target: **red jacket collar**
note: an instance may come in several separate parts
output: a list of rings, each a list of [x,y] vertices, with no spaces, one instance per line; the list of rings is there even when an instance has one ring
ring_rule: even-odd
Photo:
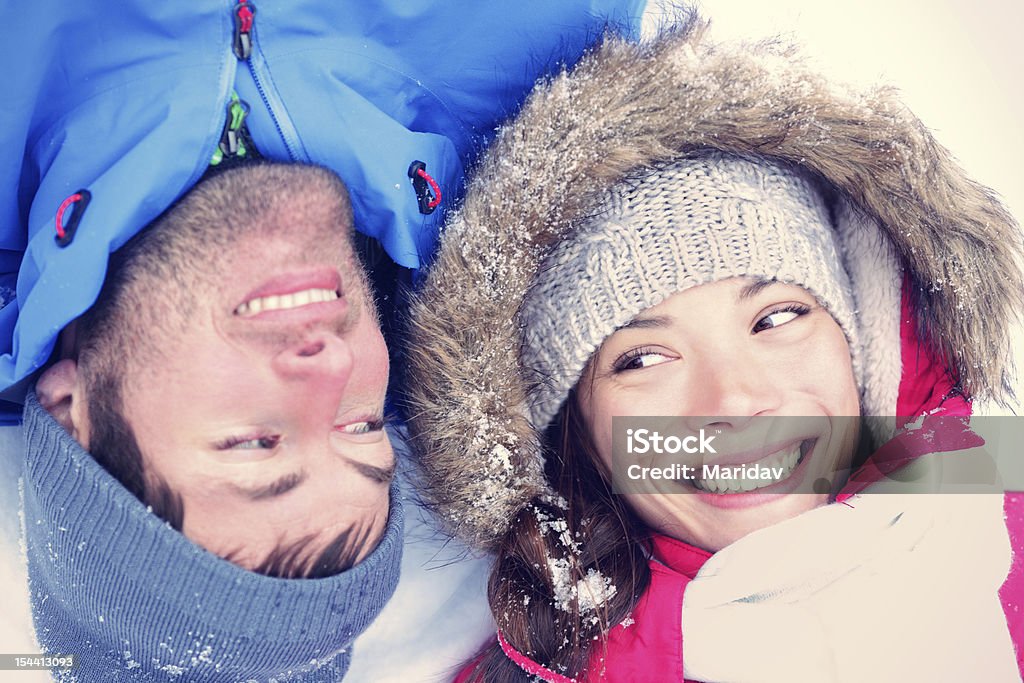
[[[712,553],[678,540],[659,534],[651,537],[651,551],[654,558],[674,571],[693,579],[705,562],[711,557]]]

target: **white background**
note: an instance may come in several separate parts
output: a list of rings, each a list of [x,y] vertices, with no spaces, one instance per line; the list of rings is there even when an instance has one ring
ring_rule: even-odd
[[[1024,215],[1024,89],[1019,85],[1024,78],[1024,55],[1021,34],[1024,29],[1024,2],[1017,0],[863,0],[842,3],[828,0],[705,0],[699,4],[703,15],[712,19],[713,34],[720,37],[787,35],[794,37],[818,60],[824,72],[852,82],[887,82],[900,88],[904,99],[974,178],[998,191],[1017,217]]]

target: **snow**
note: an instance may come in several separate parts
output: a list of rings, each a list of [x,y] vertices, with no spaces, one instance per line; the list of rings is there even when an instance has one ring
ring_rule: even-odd
[[[578,597],[580,613],[587,613],[597,610],[617,593],[617,587],[613,585],[610,578],[606,577],[598,571],[591,568],[584,579],[579,580],[576,585],[576,592]]]
[[[486,600],[486,586],[489,573],[490,557],[471,554],[461,543],[446,540],[440,535],[430,515],[412,501],[404,499],[406,541],[402,559],[402,578],[394,596],[368,630],[355,643],[352,662],[345,680],[354,682],[395,683],[450,680],[450,674],[484,642],[496,632]],[[405,486],[410,472],[403,466],[398,474]],[[396,442],[396,453],[404,461],[406,454],[404,446]]]
[[[0,617],[0,651],[11,653],[37,653],[41,650],[35,641],[31,625],[31,617],[26,580],[26,557],[24,545],[21,540],[20,527],[23,521],[20,511],[20,492],[21,432],[20,427],[0,427],[0,588],[4,596],[4,609]],[[47,671],[24,671],[14,674],[6,671],[4,680],[10,680],[14,683],[39,683],[50,680]]]

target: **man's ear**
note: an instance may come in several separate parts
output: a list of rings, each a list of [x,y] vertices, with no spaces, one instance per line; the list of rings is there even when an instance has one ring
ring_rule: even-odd
[[[36,393],[41,405],[88,451],[88,425],[86,417],[86,397],[76,360],[66,357],[47,368],[39,378],[36,384]]]

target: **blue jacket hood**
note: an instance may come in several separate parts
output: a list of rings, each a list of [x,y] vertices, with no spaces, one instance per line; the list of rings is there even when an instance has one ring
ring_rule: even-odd
[[[536,79],[575,60],[608,27],[635,37],[645,0],[576,0],[473,4],[428,0],[372,3],[203,0],[187,3],[119,3],[116,10],[95,0],[70,4],[46,0],[23,7],[5,23],[0,50],[4,63],[21,66],[4,74],[6,103],[0,113],[5,142],[0,173],[0,385],[5,399],[21,401],[25,380],[48,360],[58,332],[93,303],[103,282],[108,255],[169,206],[202,176],[220,139],[233,90],[250,107],[246,125],[264,158],[317,163],[335,169],[350,188],[358,231],[376,238],[397,265],[416,270],[432,253],[442,216],[461,193],[464,170],[498,124],[515,110]],[[412,161],[421,161],[442,192],[441,210],[422,214],[408,171]],[[55,238],[57,216],[64,201],[84,188],[90,195],[89,205],[67,204],[62,223],[80,217],[72,242],[62,247]],[[252,54],[241,60],[233,49],[239,7],[253,10]]]

